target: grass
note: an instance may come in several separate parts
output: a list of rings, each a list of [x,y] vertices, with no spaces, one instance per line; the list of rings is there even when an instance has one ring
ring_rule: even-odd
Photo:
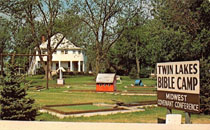
[[[67,85],[76,86],[76,89],[95,89],[95,77],[93,76],[88,76],[79,75],[75,76],[63,76],[68,78],[65,78],[65,82]],[[27,80],[32,82],[32,86],[41,86],[46,87],[46,80],[43,79],[44,76],[42,75],[37,75],[35,76],[27,77]],[[125,90],[124,86],[130,87],[132,83],[133,85],[135,81],[135,79],[131,79],[127,76],[121,76],[122,82],[122,84],[117,84],[117,89],[120,90]],[[152,88],[154,89],[154,87],[156,84],[156,80],[148,78],[143,78],[141,79],[144,85],[149,86],[153,86]],[[48,82],[50,87],[55,87],[56,83],[56,80],[52,80]],[[138,87],[141,88],[143,87]]]
[[[93,105],[77,105],[73,106],[69,106],[55,107],[51,107],[51,108],[62,111],[67,112],[83,111],[92,110],[106,109],[110,109],[110,107],[97,106]]]
[[[123,96],[119,94],[113,93],[100,93],[90,92],[70,91],[73,90],[95,90],[96,85],[95,84],[95,77],[91,76],[85,76],[79,75],[81,76],[66,76],[65,81],[66,85],[62,86],[56,86],[56,79],[49,82],[50,89],[48,90],[45,89],[40,91],[35,91],[34,89],[30,89],[27,92],[29,97],[34,98],[38,106],[50,105],[61,104],[69,104],[90,102],[97,103],[116,103],[111,100],[115,100],[127,103],[135,102],[152,100],[156,100],[158,98],[155,96]],[[165,118],[166,114],[166,108],[157,107],[153,108],[146,108],[146,112],[138,112],[119,114],[110,115],[104,116],[82,117],[72,117],[68,118],[60,119],[54,116],[47,114],[40,114],[35,120],[55,121],[61,121],[84,122],[119,122],[124,123],[122,122],[129,123],[157,123],[157,118]],[[117,90],[124,92],[126,91],[142,93],[155,93],[156,89],[154,86],[156,85],[156,80],[147,78],[143,78],[141,79],[144,85],[148,87],[131,87],[131,84],[134,84],[135,79],[131,79],[126,76],[121,76],[122,80],[122,84],[117,84]],[[46,80],[43,79],[43,75],[36,75],[38,76],[27,77],[27,80],[30,81],[32,86],[41,86],[46,87]],[[210,115],[192,114],[192,123],[210,123]],[[182,111],[173,110],[173,114],[174,113],[182,114],[182,121],[184,124],[184,112]],[[74,108],[75,110],[84,109],[91,109],[89,107],[83,108],[81,106]],[[65,107],[63,108],[57,108],[67,111],[72,108]],[[91,108],[92,110],[96,108]]]
[[[66,104],[83,103],[87,102],[100,103],[115,103],[111,100],[115,100],[124,102],[128,103],[131,102],[135,102],[152,100],[156,100],[156,96],[127,96],[117,95],[109,93],[93,93],[75,92],[68,92],[71,88],[70,89],[62,87],[63,88],[52,88],[49,90],[44,90],[40,92],[34,91],[29,91],[28,93],[30,97],[36,99],[36,103],[43,106],[44,105]]]
[[[33,91],[28,91],[29,96],[35,99],[36,99],[37,104],[41,105],[41,106],[45,105],[64,104],[79,103],[90,102],[94,102],[114,103],[112,100],[122,101],[127,103],[132,102],[136,102],[150,100],[156,100],[156,96],[123,96],[118,94],[110,93],[101,93],[81,92],[71,92],[71,90],[95,90],[96,85],[95,84],[95,77],[93,76],[67,76],[69,77],[65,79],[66,86],[56,86],[56,81],[54,80],[49,82],[50,89],[48,90],[42,90],[41,92]],[[145,88],[141,87],[137,88],[132,88],[131,89],[130,84],[134,83],[135,80],[132,80],[128,77],[123,75],[122,80],[123,84],[117,84],[117,90],[123,91],[126,90],[139,90],[137,91],[142,90],[142,92],[146,92],[143,90],[149,90],[152,94],[155,89],[154,87]],[[28,77],[27,80],[31,80],[32,82],[32,86],[37,86],[35,85],[41,86],[46,84],[45,80],[43,80],[43,76],[39,75],[38,76]],[[154,85],[155,80],[147,79],[143,79],[142,78],[143,82],[148,82],[148,84],[152,85],[153,84]],[[129,88],[124,88],[124,86],[129,86]],[[150,80],[152,83],[149,82]],[[70,88],[67,87],[70,86]]]
[[[37,120],[48,121],[60,121],[83,122],[102,122],[121,123],[157,123],[157,120],[158,118],[165,119],[166,115],[166,109],[161,107],[155,107],[153,108],[146,108],[145,112],[135,112],[131,113],[117,114],[102,116],[83,117],[72,117],[68,118],[60,119],[54,116],[50,115],[46,113],[41,115],[37,117]],[[210,116],[208,115],[192,114],[191,121],[194,124],[209,124],[210,120]],[[182,116],[182,122],[184,125],[185,119],[185,114],[183,111],[173,110],[173,113],[176,114],[181,114]]]

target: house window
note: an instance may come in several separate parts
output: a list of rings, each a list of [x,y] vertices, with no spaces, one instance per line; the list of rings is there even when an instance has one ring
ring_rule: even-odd
[[[64,50],[61,50],[61,54],[64,54]]]
[[[68,50],[64,50],[66,55],[67,53],[68,55]]]
[[[78,51],[78,54],[81,54],[81,51]]]
[[[54,54],[57,54],[57,51],[54,51]]]
[[[75,52],[77,51],[73,50],[73,54],[77,53]]]

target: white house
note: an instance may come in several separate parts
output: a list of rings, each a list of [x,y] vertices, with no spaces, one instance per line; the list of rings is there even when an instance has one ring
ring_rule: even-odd
[[[53,53],[52,58],[52,73],[55,73],[56,71],[59,67],[63,67],[67,72],[84,72],[85,70],[85,56],[83,51],[82,48],[78,47],[77,47],[71,42],[68,39],[64,38],[62,42],[57,48],[57,50]],[[37,68],[40,68],[40,60],[39,56],[37,56],[35,57],[33,57],[33,58],[30,65],[28,73],[31,74],[36,74]],[[54,48],[57,44],[63,37],[63,35],[59,33],[51,37],[51,47]],[[47,45],[48,41],[44,41],[40,46],[41,50],[42,50],[42,54],[47,54]],[[47,61],[47,57],[43,57],[44,62],[45,61]],[[36,51],[36,54],[38,55],[38,51]]]

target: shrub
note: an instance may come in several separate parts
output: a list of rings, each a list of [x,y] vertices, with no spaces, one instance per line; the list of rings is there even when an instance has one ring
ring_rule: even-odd
[[[38,68],[36,74],[41,75],[45,74],[44,68],[43,67],[39,67],[41,68]]]
[[[60,75],[56,74],[52,76],[52,79],[55,80],[59,78],[59,76]]]
[[[200,105],[201,111],[205,114],[210,114],[210,56],[208,59],[204,60],[202,60],[204,59],[200,60],[200,75],[201,73],[200,78],[201,81],[200,86],[200,101],[201,99]]]
[[[130,72],[129,75],[130,78],[133,79],[137,78],[137,71],[135,67],[133,67]]]
[[[152,70],[148,69],[143,68],[141,69],[140,70],[140,77],[143,78],[149,78],[151,71]]]
[[[1,91],[1,96],[0,100],[1,108],[0,116],[1,114],[1,119],[6,120],[35,120],[35,118],[37,114],[37,110],[34,106],[34,100],[26,97],[26,91],[24,87],[21,87],[21,84],[23,80],[23,78],[15,74],[14,65],[10,65],[8,71],[7,75],[4,77],[3,82],[3,88]]]

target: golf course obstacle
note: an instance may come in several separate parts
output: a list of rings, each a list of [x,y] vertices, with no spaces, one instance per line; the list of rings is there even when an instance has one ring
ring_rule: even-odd
[[[87,103],[69,104],[65,104],[51,105],[47,105],[41,108],[40,112],[47,113],[54,115],[60,118],[71,117],[79,117],[83,116],[86,117],[98,115],[106,115],[120,113],[136,112],[140,111],[144,111],[143,106],[147,106],[145,107],[152,106],[156,106],[156,101],[146,101],[134,103],[125,103],[114,100],[115,104],[95,103]],[[80,107],[80,110],[70,110],[68,111],[57,109],[60,107],[72,107],[70,106],[74,107],[77,106],[77,109]],[[88,109],[81,110],[83,106],[84,108],[88,105],[91,106],[95,106],[91,109],[86,110]],[[97,109],[93,109],[97,107],[98,107]],[[101,107],[103,108],[100,109],[100,106]]]

